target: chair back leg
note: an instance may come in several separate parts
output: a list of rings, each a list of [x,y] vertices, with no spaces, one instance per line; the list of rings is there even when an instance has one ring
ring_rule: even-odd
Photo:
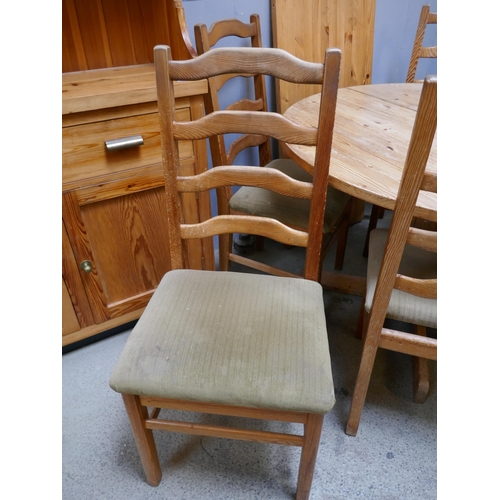
[[[361,359],[359,372],[357,377],[350,410],[346,427],[346,435],[356,436],[360,422],[361,414],[363,409],[370,380],[378,347],[378,339],[373,340],[373,338],[367,336],[364,340],[364,346]]]
[[[429,359],[413,356],[413,398],[414,402],[421,404],[425,402],[429,394],[430,387],[429,372]],[[426,336],[426,327],[421,325],[414,325],[415,333],[422,336]]]

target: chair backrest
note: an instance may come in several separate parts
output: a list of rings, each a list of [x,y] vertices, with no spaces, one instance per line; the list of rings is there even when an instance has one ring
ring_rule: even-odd
[[[262,44],[260,24],[260,17],[256,14],[252,14],[249,23],[244,23],[237,19],[226,19],[213,23],[209,30],[205,24],[198,24],[194,26],[195,41],[198,54],[202,55],[212,49],[220,40],[235,37],[242,39],[248,39],[253,48],[262,48]],[[253,98],[246,97],[228,105],[225,109],[241,109],[257,111],[268,111],[265,76],[261,74],[227,74],[208,78],[208,92],[205,96],[205,106],[207,113],[221,110],[218,93],[227,82],[237,77],[253,78]],[[240,136],[231,143],[228,150],[223,134],[212,138],[210,142],[213,165],[231,165],[240,152],[250,147],[259,147],[259,159],[261,167],[268,164],[272,159],[270,138],[262,135],[250,135],[246,134]]]
[[[419,279],[399,274],[400,264],[406,244],[437,253],[437,232],[411,227],[418,197],[421,191],[437,192],[437,177],[425,171],[437,127],[437,78],[429,75],[424,81],[421,95],[406,159],[384,253],[377,281],[371,310],[370,325],[378,331],[382,329],[393,288],[421,297],[435,299],[437,295],[437,279]]]
[[[170,249],[172,269],[184,268],[183,239],[211,237],[220,234],[240,233],[253,234],[271,238],[286,244],[306,247],[306,263],[304,275],[306,279],[319,280],[319,274],[323,224],[337,96],[341,52],[337,49],[327,49],[324,64],[304,62],[279,49],[257,48],[216,48],[192,60],[172,61],[170,47],[158,45],[155,49],[155,66],[163,162],[164,168],[168,218],[166,222]],[[174,80],[199,80],[232,73],[267,74],[290,82],[322,84],[321,103],[317,128],[300,126],[279,114],[270,112],[233,110],[215,111],[198,120],[187,122],[176,122],[173,84]],[[316,156],[312,183],[297,181],[274,169],[249,166],[218,166],[195,176],[179,177],[179,157],[177,143],[183,140],[201,140],[226,133],[261,134],[290,143],[316,146]],[[246,185],[266,188],[288,196],[311,199],[311,207],[308,231],[299,231],[288,227],[273,218],[220,214],[200,223],[187,225],[182,222],[179,199],[183,192],[193,192],[224,188],[233,185]]]
[[[421,13],[417,29],[411,56],[406,79],[407,84],[417,81],[415,79],[418,63],[421,58],[437,58],[437,46],[423,46],[424,37],[427,25],[432,24],[437,24],[437,13],[430,12],[430,5],[424,5],[421,10]]]

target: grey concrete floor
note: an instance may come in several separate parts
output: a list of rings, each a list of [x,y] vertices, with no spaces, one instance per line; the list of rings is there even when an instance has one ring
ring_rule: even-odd
[[[62,360],[63,399],[62,404],[62,493],[65,500],[122,499],[294,499],[300,451],[295,448],[158,432],[155,436],[163,473],[161,484],[154,489],[146,483],[121,397],[108,387],[108,378],[130,332],[126,331],[63,355]],[[431,394],[424,405],[412,401],[412,361],[409,356],[383,351],[378,353],[359,431],[356,437],[347,436],[344,431],[361,352],[361,342],[354,336],[361,301],[360,297],[325,291],[324,296],[337,403],[325,419],[310,499],[380,499],[423,500],[437,498],[437,408],[436,363],[431,361]],[[344,272],[363,275],[367,261],[361,255],[367,224],[365,220],[350,228]],[[299,249],[290,249],[266,240],[264,252],[258,253],[261,259],[279,259],[280,265],[301,270],[303,255]],[[294,431],[294,424],[245,422],[265,430]],[[201,415],[199,421],[217,423],[222,417]],[[332,265],[334,248],[325,265],[326,270]]]

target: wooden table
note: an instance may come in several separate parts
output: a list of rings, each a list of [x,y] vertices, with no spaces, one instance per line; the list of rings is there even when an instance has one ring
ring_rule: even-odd
[[[329,182],[332,186],[357,198],[391,210],[394,208],[422,86],[418,83],[404,84],[385,84],[358,86],[339,89],[331,156]],[[288,108],[285,115],[292,120],[303,125],[317,126],[320,94],[316,94],[300,101]],[[324,273],[322,280],[323,286],[348,293],[361,294],[364,287],[363,277],[343,276],[337,273]],[[284,149],[289,156],[311,173],[314,162],[315,147],[284,144]],[[417,203],[416,216],[433,221],[437,221],[437,194],[425,192],[421,194]],[[435,138],[426,171],[437,176],[437,141]]]
[[[381,84],[350,87],[339,89],[330,165],[330,185],[355,197],[391,210],[394,208],[395,202],[422,87],[420,83],[402,84]],[[320,94],[316,94],[300,101],[293,105],[285,112],[285,116],[298,123],[306,125],[317,125]],[[287,154],[305,169],[311,172],[316,148],[307,146],[283,145]],[[433,193],[423,193],[418,199],[416,216],[431,220],[437,220],[437,195]],[[435,139],[427,166],[427,172],[437,174],[437,140]]]

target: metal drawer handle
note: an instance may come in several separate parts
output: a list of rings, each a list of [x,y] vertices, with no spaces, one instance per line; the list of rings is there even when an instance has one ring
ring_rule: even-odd
[[[143,145],[144,141],[141,135],[132,136],[110,140],[105,141],[106,151],[112,151],[119,150]]]

